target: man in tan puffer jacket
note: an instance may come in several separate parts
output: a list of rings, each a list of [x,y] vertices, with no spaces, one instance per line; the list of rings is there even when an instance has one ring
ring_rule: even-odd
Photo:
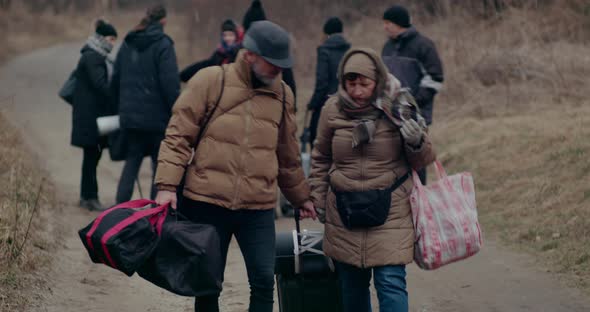
[[[184,197],[179,208],[183,215],[196,222],[215,225],[219,233],[224,265],[231,237],[235,235],[245,260],[251,290],[250,311],[272,311],[273,301],[275,242],[274,211],[278,185],[291,203],[302,208],[302,217],[315,217],[315,210],[309,198],[310,192],[302,170],[296,133],[293,92],[281,80],[281,69],[291,67],[292,61],[289,52],[289,36],[281,27],[268,21],[254,23],[245,36],[243,44],[245,49],[240,51],[235,63],[222,67],[209,67],[195,74],[173,108],[173,114],[161,146],[155,182],[159,190],[156,200],[159,204],[169,203],[176,207],[176,190],[186,169],[186,181],[183,193]],[[218,294],[196,298],[195,308],[199,311],[218,311]],[[202,127],[205,131],[191,160],[192,148]]]

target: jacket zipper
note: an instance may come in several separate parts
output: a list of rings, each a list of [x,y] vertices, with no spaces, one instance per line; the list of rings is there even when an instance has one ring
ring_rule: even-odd
[[[244,161],[249,142],[249,132],[252,118],[251,113],[251,100],[254,96],[253,94],[246,103],[246,116],[245,127],[244,131],[245,135],[243,143],[241,150],[241,154],[238,173],[239,174],[236,181],[234,197],[233,204],[232,206],[236,207],[239,196],[239,189],[242,179],[242,175],[245,175],[245,170]]]
[[[365,269],[366,262],[365,264],[366,252],[366,238],[367,234],[366,230],[363,230],[361,240],[361,267]],[[361,167],[360,171],[361,191],[364,191],[364,167],[365,149],[366,145],[362,145],[361,148],[361,162],[360,167]]]

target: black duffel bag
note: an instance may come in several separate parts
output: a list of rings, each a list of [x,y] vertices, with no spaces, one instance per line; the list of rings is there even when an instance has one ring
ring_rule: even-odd
[[[373,227],[383,225],[387,219],[391,205],[391,197],[393,192],[407,180],[410,174],[408,173],[398,179],[391,187],[384,189],[352,192],[338,191],[334,191],[336,202],[337,210],[344,226],[349,229]]]
[[[145,262],[155,249],[158,243],[160,231],[169,205],[164,205],[154,208],[139,210],[137,209],[155,204],[152,200],[141,199],[120,204],[103,212],[89,225],[79,231],[80,238],[87,250],[92,261],[96,263],[103,263],[128,275],[132,276],[141,265]]]
[[[143,278],[160,287],[179,295],[193,297],[220,294],[223,276],[222,257],[220,246],[220,239],[214,226],[206,224],[199,224],[185,219],[176,212],[171,211],[164,223],[159,243],[154,252],[138,270],[138,274]]]

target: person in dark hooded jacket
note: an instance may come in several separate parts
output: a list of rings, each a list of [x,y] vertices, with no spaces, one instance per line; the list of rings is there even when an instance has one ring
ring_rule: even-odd
[[[217,66],[234,62],[239,51],[242,47],[242,41],[244,34],[244,30],[232,20],[228,19],[222,23],[221,32],[221,39],[219,45],[211,57],[205,60],[197,62],[187,67],[180,72],[180,78],[182,82],[187,82],[201,69],[211,66]]]
[[[119,51],[115,65],[113,84],[115,89],[114,93],[118,100],[118,109],[120,117],[121,128],[125,132],[128,143],[125,163],[118,186],[116,199],[118,203],[129,201],[132,197],[134,185],[142,161],[145,156],[151,156],[153,170],[155,171],[160,144],[171,115],[172,108],[180,92],[180,84],[176,56],[173,40],[162,31],[166,21],[166,11],[163,6],[159,5],[147,10],[146,16],[136,28],[128,33]],[[152,186],[151,198],[155,197],[156,189]]]
[[[102,154],[102,150],[107,144],[106,137],[99,135],[96,119],[102,116],[113,114],[113,110],[110,100],[109,77],[109,71],[107,67],[108,56],[112,49],[117,37],[116,29],[111,25],[99,19],[95,26],[95,33],[90,36],[81,50],[81,56],[75,71],[76,78],[77,78],[73,96],[73,102],[71,144],[75,146],[83,148],[83,155],[80,206],[92,210],[104,210],[98,197],[97,167]]]
[[[406,68],[412,72],[402,73],[402,76],[420,76],[419,87],[412,92],[421,111],[428,125],[432,124],[434,97],[442,88],[444,79],[443,66],[434,43],[430,39],[418,32],[411,22],[411,18],[407,9],[400,5],[394,5],[384,12],[383,18],[385,31],[389,37],[382,50],[382,57],[387,63],[394,62],[403,62],[408,64],[408,60],[416,60],[421,70],[421,75],[417,74],[409,66]],[[423,185],[427,182],[426,170],[423,169],[418,172]]]
[[[338,66],[343,56],[349,49],[351,45],[342,35],[343,27],[341,20],[337,17],[333,17],[328,19],[324,25],[323,30],[326,38],[322,45],[318,46],[317,53],[316,82],[314,92],[307,108],[313,112],[309,126],[310,132],[309,142],[312,147],[316,136],[321,110],[329,96],[336,92],[339,84],[337,76],[337,72]]]
[[[250,6],[244,15],[242,24],[245,32],[247,31],[254,22],[267,20],[266,15],[264,9],[260,0],[253,0]],[[283,81],[290,87],[294,94],[297,99],[296,85],[294,76],[292,68],[283,69],[282,76],[283,74]],[[295,109],[297,108],[295,105]]]

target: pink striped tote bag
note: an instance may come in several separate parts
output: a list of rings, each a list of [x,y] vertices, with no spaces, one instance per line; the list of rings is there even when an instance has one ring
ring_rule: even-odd
[[[471,173],[465,172],[448,176],[438,159],[435,163],[435,169],[438,180],[427,186],[422,185],[416,171],[412,172],[414,184],[410,198],[416,237],[414,260],[419,267],[426,270],[433,270],[450,263],[464,259],[474,255],[481,249],[483,242],[476,206],[474,183]]]

